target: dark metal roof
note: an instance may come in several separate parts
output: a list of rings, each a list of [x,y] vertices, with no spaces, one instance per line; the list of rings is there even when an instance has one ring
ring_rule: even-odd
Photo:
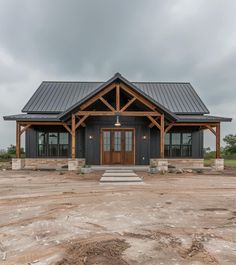
[[[209,113],[209,111],[194,89],[190,83],[172,83],[164,82],[166,83],[150,82],[134,82],[134,84],[146,94],[153,98],[175,114],[182,113],[191,114],[189,113],[196,114],[205,114]]]
[[[59,121],[59,119],[58,115],[54,114],[15,114],[17,115],[3,116],[4,120],[8,120],[25,121]]]
[[[231,122],[232,120],[232,118],[221,117],[217,116],[203,115],[177,115],[178,119],[178,122]]]
[[[22,110],[23,112],[32,113],[63,113],[75,106],[86,98],[95,93],[108,82],[56,82],[48,82],[44,81],[39,87]],[[136,82],[130,82],[135,88],[145,96],[155,102],[169,111],[176,114],[205,114],[209,112],[204,104],[193,88],[190,83],[182,83]],[[113,77],[117,77],[125,79],[120,75],[117,74]]]

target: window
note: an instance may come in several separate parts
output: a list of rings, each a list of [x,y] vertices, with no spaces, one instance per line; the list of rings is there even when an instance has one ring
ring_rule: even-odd
[[[168,157],[191,157],[192,155],[192,133],[182,132],[174,132],[172,133],[167,133],[165,136],[165,156]]]
[[[38,132],[38,156],[41,157],[68,157],[69,153],[69,140],[68,133],[64,132]]]

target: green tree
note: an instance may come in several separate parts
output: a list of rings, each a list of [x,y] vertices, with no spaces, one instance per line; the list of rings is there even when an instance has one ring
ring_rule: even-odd
[[[16,146],[11,144],[7,149],[7,153],[12,156],[16,154]],[[21,148],[21,154],[24,154],[24,148]]]
[[[225,154],[236,154],[236,135],[230,134],[228,135],[226,135],[223,140],[226,144],[226,146],[224,150],[225,152]]]

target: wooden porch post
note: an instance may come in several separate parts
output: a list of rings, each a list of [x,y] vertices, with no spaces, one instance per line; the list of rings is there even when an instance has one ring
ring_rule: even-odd
[[[162,114],[161,117],[160,128],[161,126],[160,131],[160,158],[164,158],[164,114]]]
[[[16,158],[20,158],[21,140],[20,127],[21,127],[19,122],[17,120],[16,125]]]
[[[216,159],[220,158],[221,154],[220,156],[221,151],[220,142],[220,124],[219,122],[216,126]]]
[[[75,159],[76,157],[76,138],[75,140],[76,132],[76,118],[74,114],[72,114],[72,131],[71,138],[72,136],[71,147],[71,155],[72,159]]]

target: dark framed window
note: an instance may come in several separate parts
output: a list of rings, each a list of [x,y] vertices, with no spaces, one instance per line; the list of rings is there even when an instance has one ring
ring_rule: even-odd
[[[167,133],[165,136],[165,156],[168,157],[178,158],[179,157],[191,157],[192,155],[192,133],[190,132],[173,132],[171,133]]]
[[[69,155],[69,137],[67,132],[38,132],[38,156],[41,157],[68,157]]]

